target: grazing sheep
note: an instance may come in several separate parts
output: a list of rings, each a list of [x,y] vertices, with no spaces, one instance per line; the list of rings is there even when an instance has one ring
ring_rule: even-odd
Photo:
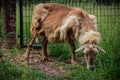
[[[33,11],[33,14],[31,27],[30,32],[31,30],[31,37],[29,42],[27,46],[27,48],[25,54],[25,60],[28,61],[29,56],[31,47],[34,40],[35,39],[39,36],[41,36],[44,38],[42,42],[42,53],[45,61],[48,61],[47,48],[47,43],[50,42],[60,43],[61,42],[68,42],[71,48],[72,53],[72,57],[71,62],[72,64],[76,64],[77,63],[76,61],[75,52],[77,52],[81,50],[83,50],[88,69],[93,69],[94,65],[93,63],[95,60],[96,54],[100,51],[106,52],[101,48],[97,46],[100,40],[100,34],[97,30],[97,26],[96,17],[93,15],[89,14],[81,9],[75,8],[66,7],[66,6],[59,4],[55,4],[50,3],[52,4],[40,4],[36,5]],[[79,48],[75,50],[74,40],[76,40],[79,42],[80,46]]]

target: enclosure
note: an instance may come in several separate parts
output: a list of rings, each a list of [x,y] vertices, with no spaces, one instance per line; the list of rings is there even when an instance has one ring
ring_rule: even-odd
[[[28,78],[27,80],[33,79],[37,80],[42,79],[48,80],[52,78],[47,77],[40,73],[36,70],[32,69],[25,71],[26,67],[22,66],[23,71],[19,68],[21,68],[20,64],[11,64],[10,60],[14,58],[14,56],[23,54],[29,39],[31,35],[30,34],[30,29],[32,14],[33,9],[36,4],[43,3],[58,3],[63,4],[70,7],[75,7],[80,8],[86,11],[90,14],[96,15],[97,19],[98,30],[101,34],[101,40],[99,46],[100,46],[105,49],[108,54],[103,54],[101,51],[97,57],[96,65],[97,67],[93,72],[89,71],[85,68],[85,63],[81,64],[78,64],[77,67],[74,67],[69,64],[62,62],[64,61],[62,60],[70,59],[70,49],[68,44],[67,43],[63,43],[59,44],[49,43],[48,48],[49,57],[50,55],[53,59],[55,58],[59,58],[54,60],[59,60],[58,64],[56,65],[63,66],[63,63],[66,65],[65,67],[69,72],[61,77],[56,77],[51,79],[59,80],[63,79],[68,80],[95,80],[118,80],[120,79],[119,74],[120,76],[120,56],[119,52],[120,48],[120,36],[119,38],[120,31],[120,27],[119,29],[120,23],[120,1],[118,0],[10,0],[1,0],[0,3],[0,47],[1,45],[0,52],[0,63],[3,65],[0,65],[0,70],[1,70],[0,74],[1,78],[1,80],[11,80],[10,77],[12,77],[12,79],[20,80],[21,79],[26,80],[26,78]],[[15,16],[9,18],[5,16],[10,16],[6,14],[8,9],[11,7],[6,5],[10,3],[12,3],[16,5],[10,8],[14,7],[13,12],[7,14],[12,14]],[[41,43],[37,44],[34,42],[33,46],[36,48],[41,49]],[[16,33],[17,34],[9,34],[13,36],[9,38],[9,35],[6,35],[8,30],[10,33],[9,29],[10,30]],[[10,23],[8,24],[12,23],[16,25],[12,25],[11,29],[8,28],[6,24]],[[13,48],[11,49],[3,49],[9,44],[11,44],[9,48]],[[82,54],[82,52],[76,54],[77,57],[80,58]],[[7,50],[7,55],[10,57],[6,58],[5,57],[6,53],[5,50]],[[15,74],[20,77],[18,77],[18,78],[14,76]],[[9,78],[5,78],[7,74],[9,74],[7,77]],[[34,78],[30,77],[28,76],[35,76]],[[77,42],[75,42],[77,48]],[[32,74],[27,74],[30,72]],[[22,76],[25,75],[27,76]]]

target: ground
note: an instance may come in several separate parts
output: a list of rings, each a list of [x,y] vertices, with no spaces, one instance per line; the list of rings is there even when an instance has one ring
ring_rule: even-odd
[[[101,54],[97,56],[96,66],[95,70],[91,71],[89,71],[86,67],[85,61],[84,61],[83,57],[80,57],[79,55],[79,59],[77,54],[76,53],[77,59],[78,64],[76,65],[75,66],[70,63],[70,58],[65,59],[61,59],[54,57],[50,55],[49,56],[49,62],[47,63],[45,63],[41,61],[42,57],[40,51],[35,49],[31,50],[30,58],[29,62],[29,66],[26,66],[24,63],[23,59],[23,55],[25,51],[24,49],[22,50],[20,50],[16,48],[13,49],[4,49],[3,54],[0,55],[0,61],[2,65],[0,65],[0,72],[1,70],[0,77],[1,75],[0,80],[11,80],[9,79],[16,80],[65,80],[63,79],[68,80],[119,80],[119,74],[120,72],[118,64],[116,66],[116,63],[112,60],[115,59],[111,55],[107,55]],[[119,60],[119,57],[115,57],[118,58]],[[80,63],[81,61],[82,63],[82,64]],[[42,75],[41,73],[42,71]]]
[[[51,58],[49,58],[49,62],[44,62],[40,60],[40,57],[43,55],[40,55],[40,51],[38,50],[32,50],[29,57],[29,67],[34,68],[36,68],[47,75],[49,77],[60,76],[64,75],[67,71],[64,70],[64,65],[60,66],[55,65],[57,64],[57,61]],[[15,64],[16,63],[20,63],[25,64],[25,62],[23,60],[23,55],[18,55],[20,56],[16,56],[10,61]]]
[[[57,58],[49,56],[49,61],[47,62],[43,62],[42,58],[42,54],[40,49],[31,49],[29,59],[29,66],[27,67],[32,68],[34,68],[45,74],[47,77],[63,77],[64,75],[69,73],[70,72],[70,67],[69,68],[69,69],[65,69],[69,67],[66,66],[68,66],[72,66],[72,70],[74,68],[75,70],[76,66],[77,65],[72,65],[70,61],[72,60],[69,59],[61,60]],[[3,44],[2,49],[2,53],[4,53],[4,54],[3,58],[6,59],[10,57],[11,57],[10,60],[11,63],[15,65],[18,64],[27,65],[24,61],[23,59],[24,55],[24,51],[25,53],[24,49],[22,53],[20,52],[19,51],[16,47],[16,49],[11,49],[10,52],[8,48],[7,50],[6,48]],[[80,63],[83,59],[84,58],[79,58],[78,60]]]
[[[32,50],[29,57],[29,67],[32,68],[36,68],[47,75],[49,77],[58,77],[56,76],[61,77],[70,71],[65,70],[66,65],[70,64],[70,60],[63,60],[64,62],[61,61],[61,62],[58,60],[54,58],[54,59],[50,57],[49,58],[49,62],[43,62],[40,58],[43,56],[40,54],[40,50]],[[14,57],[11,61],[13,64],[20,63],[24,64],[25,62],[23,60],[23,56],[25,55],[21,54],[23,55],[18,55]]]

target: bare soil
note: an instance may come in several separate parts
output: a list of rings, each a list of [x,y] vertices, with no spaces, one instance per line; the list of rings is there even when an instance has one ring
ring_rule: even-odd
[[[39,70],[39,71],[44,73],[49,77],[58,77],[56,76],[61,77],[62,77],[66,74],[70,72],[70,70],[65,68],[67,67],[65,66],[67,66],[71,65],[70,60],[71,59],[68,59],[60,61],[59,59],[55,58],[53,58],[49,56],[49,62],[44,62],[40,59],[42,59],[42,55],[40,51],[41,50],[36,49],[32,49],[30,52],[29,61],[29,67],[31,68],[35,68]],[[12,60],[11,58],[11,63],[15,64],[19,63],[20,64],[25,64],[24,59],[23,61],[24,53],[21,55],[19,55],[15,56]],[[3,58],[5,59],[9,57],[8,52],[5,48],[2,48],[3,54],[4,52],[4,57]],[[84,61],[82,60],[84,60],[83,57],[77,58],[78,61],[77,61],[79,64],[83,64]],[[73,68],[72,69],[73,71]]]
[[[49,62],[43,62],[40,58],[43,56],[40,54],[40,50],[32,50],[29,57],[29,67],[31,68],[35,68],[46,74],[48,77],[53,77],[60,76],[58,77],[62,76],[68,72],[68,71],[64,69],[65,65],[64,64],[59,66],[55,65],[59,63],[58,62],[56,59],[53,59],[49,57]],[[25,55],[18,55],[20,56],[16,56],[10,61],[15,64],[17,63],[21,63],[24,64],[25,62],[23,60],[23,56]]]

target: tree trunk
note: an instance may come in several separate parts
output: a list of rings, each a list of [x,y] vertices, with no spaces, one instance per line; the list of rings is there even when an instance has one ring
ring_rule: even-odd
[[[5,37],[5,41],[7,44],[7,48],[13,48],[15,46],[16,42],[16,0],[3,0],[4,14],[4,27]]]

